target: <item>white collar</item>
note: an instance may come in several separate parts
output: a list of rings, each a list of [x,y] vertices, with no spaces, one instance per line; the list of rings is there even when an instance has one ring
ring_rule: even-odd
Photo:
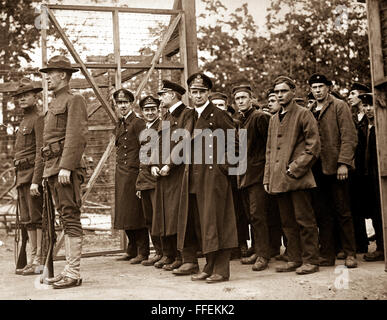
[[[176,108],[182,104],[182,101],[179,101],[173,105],[169,108],[169,112],[171,113],[176,110]]]
[[[157,118],[152,122],[146,122],[146,127],[147,129],[151,128],[152,125],[156,122]]]
[[[205,104],[203,106],[199,107],[195,107],[196,112],[198,113],[198,117],[200,117],[202,113],[209,104],[209,100],[207,100]]]
[[[133,111],[131,109],[127,115],[123,117],[126,121],[127,119]]]

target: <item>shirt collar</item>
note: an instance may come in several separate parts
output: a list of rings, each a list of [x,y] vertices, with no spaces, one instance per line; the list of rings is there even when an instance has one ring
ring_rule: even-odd
[[[121,118],[124,119],[126,121],[129,116],[130,116],[133,111],[131,109],[128,114],[125,116]]]
[[[153,124],[157,121],[157,117],[153,122],[146,122],[146,127],[147,129],[151,128]]]
[[[173,105],[169,108],[169,112],[171,113],[176,110],[176,108],[180,106],[182,103],[182,101],[179,101]]]
[[[70,89],[69,85],[66,85],[64,86],[58,90],[54,92],[54,96],[57,97],[69,91]]]
[[[196,112],[198,113],[198,117],[200,117],[200,116],[205,109],[209,104],[209,100],[207,100],[205,104],[203,106],[199,107],[195,107]]]

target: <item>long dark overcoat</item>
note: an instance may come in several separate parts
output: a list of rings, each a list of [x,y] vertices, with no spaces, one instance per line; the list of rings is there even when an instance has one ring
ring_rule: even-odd
[[[209,148],[213,148],[213,156],[214,162],[207,164],[192,164],[192,171],[195,176],[195,186],[200,224],[202,252],[205,254],[222,249],[238,247],[236,223],[231,185],[227,172],[228,164],[217,164],[217,160],[218,146],[215,139],[211,142],[207,142],[203,139],[202,152],[203,158],[205,155],[205,145]],[[192,149],[195,140],[202,139],[202,135],[194,133],[194,129],[209,129],[213,131],[220,129],[224,131],[226,137],[226,129],[235,130],[235,126],[230,116],[210,103],[205,109],[197,121],[194,120],[195,110],[190,110],[191,115],[186,124],[186,128],[191,134],[190,144]],[[185,164],[183,178],[179,208],[178,231],[178,249],[182,250],[184,246],[184,242],[187,225],[190,183],[190,164]],[[227,139],[225,150],[229,150],[231,143],[236,143]],[[235,134],[237,140],[239,135]],[[223,153],[220,157],[225,157]]]

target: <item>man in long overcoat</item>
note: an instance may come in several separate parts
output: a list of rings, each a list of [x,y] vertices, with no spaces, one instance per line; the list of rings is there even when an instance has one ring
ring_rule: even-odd
[[[193,261],[193,265],[197,264],[195,253],[199,246],[206,258],[206,264],[202,272],[191,277],[192,281],[204,280],[208,283],[220,282],[228,280],[230,275],[229,264],[231,249],[238,246],[236,223],[231,185],[228,175],[228,168],[227,161],[223,161],[227,152],[231,149],[230,144],[235,144],[238,138],[236,133],[234,139],[227,139],[227,144],[222,136],[222,132],[226,138],[228,129],[236,131],[230,115],[214,106],[208,99],[212,84],[211,78],[202,73],[195,73],[188,78],[189,94],[195,108],[190,111],[191,115],[185,128],[191,134],[187,142],[191,147],[191,155],[185,165],[179,208],[178,231],[178,249],[183,251],[183,257],[189,261]],[[188,265],[188,269],[195,270],[195,268]],[[226,144],[224,151],[219,148]],[[216,134],[217,140],[213,139]]]
[[[115,205],[114,228],[125,231],[129,241],[129,263],[134,264],[138,264],[147,259],[149,255],[149,238],[143,213],[140,199],[136,196],[136,182],[139,171],[139,158],[140,144],[139,137],[142,130],[145,129],[145,122],[136,116],[132,109],[131,103],[134,101],[134,95],[128,90],[124,89],[120,89],[112,93],[116,103],[121,117],[116,129],[116,162],[115,185]]]
[[[320,140],[316,121],[310,111],[296,104],[294,100],[295,92],[295,84],[293,80],[284,76],[279,76],[274,83],[274,91],[282,108],[270,120],[267,140],[265,170],[263,183],[266,191],[276,196],[280,212],[282,227],[288,241],[287,246],[289,260],[285,265],[276,268],[276,272],[284,272],[295,271],[299,274],[306,274],[318,271],[318,232],[314,212],[312,207],[310,189],[317,187],[311,169],[312,164],[317,158],[320,152]]]

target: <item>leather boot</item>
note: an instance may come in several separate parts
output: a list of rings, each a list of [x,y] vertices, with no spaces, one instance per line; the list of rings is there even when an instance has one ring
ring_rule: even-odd
[[[82,281],[80,277],[80,265],[81,259],[82,241],[82,237],[70,237],[67,235],[65,235],[66,263],[67,261],[65,268],[63,272],[64,276],[60,281],[54,283],[53,287],[57,289],[67,288],[81,285]]]
[[[38,266],[36,265],[35,264],[37,253],[37,231],[35,230],[27,230],[28,234],[30,249],[30,254],[28,266],[21,272],[22,276],[39,274]]]

